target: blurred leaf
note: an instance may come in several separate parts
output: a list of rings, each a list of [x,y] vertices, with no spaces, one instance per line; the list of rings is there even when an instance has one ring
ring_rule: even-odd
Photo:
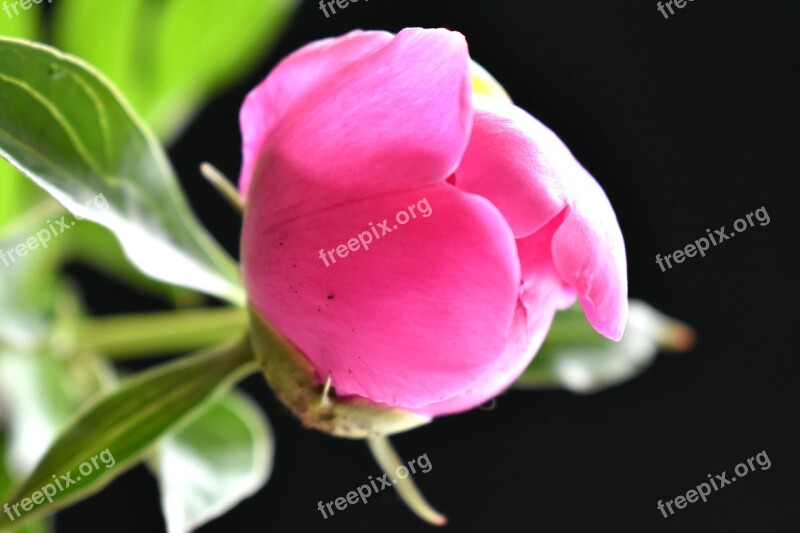
[[[7,504],[3,498],[12,487],[13,481],[10,473],[6,468],[4,458],[6,454],[5,438],[1,430],[0,432],[0,500]],[[8,533],[49,533],[51,529],[46,521],[36,521],[16,528],[10,529]]]
[[[45,314],[33,312],[26,315],[16,308],[9,312],[5,305],[0,302],[0,407],[9,431],[9,447],[8,464],[17,476],[29,473],[61,429],[88,398],[115,381],[110,364],[87,351],[78,352],[74,350],[74,326],[84,313],[82,304],[71,286],[58,282],[50,298],[52,306]]]
[[[54,26],[55,44],[61,48],[86,60],[104,72],[126,94],[133,105],[162,138],[170,139],[203,101],[243,74],[259,59],[274,40],[298,2],[294,0],[238,0],[234,2],[207,2],[200,7],[194,0],[172,0],[168,2],[151,0],[72,0],[56,5]]]
[[[30,210],[33,206],[42,201],[47,197],[39,188],[5,160],[0,159],[0,238],[8,232],[8,228],[15,219]]]
[[[137,105],[142,99],[142,81],[148,78],[148,52],[143,46],[152,29],[145,31],[143,11],[149,2],[145,0],[70,0],[54,5],[53,30],[53,41],[57,48],[81,58],[98,69],[116,85],[141,115],[144,110]]]
[[[63,208],[49,196],[45,196],[45,200],[27,211],[24,215],[18,217],[0,232],[0,315],[7,311],[13,322],[30,314],[45,315],[52,310],[54,295],[58,293],[63,283],[57,276],[59,267],[66,254],[68,241],[64,239],[54,239],[47,243],[46,249],[39,245],[37,249],[28,249],[24,257],[13,251],[18,247],[27,245],[27,241],[48,224],[48,220],[57,219]],[[0,339],[5,328],[4,320],[0,320]]]
[[[70,231],[48,241],[46,250],[40,247],[37,251],[31,251],[23,258],[16,256],[0,255],[0,286],[4,285],[15,293],[18,304],[30,303],[35,300],[44,306],[51,298],[53,291],[50,286],[56,282],[59,268],[64,263],[72,261],[83,263],[121,282],[128,283],[144,293],[162,298],[168,302],[198,305],[203,302],[203,296],[195,292],[164,283],[146,276],[130,262],[113,233],[106,228],[87,220],[75,225]],[[46,194],[45,201],[14,219],[12,223],[0,228],[0,251],[8,251],[25,242],[39,231],[48,227],[48,220],[58,220],[64,213],[63,207]],[[15,172],[25,187],[39,189],[23,175]],[[36,298],[36,294],[44,297]]]
[[[6,162],[2,161],[0,164],[0,236],[3,228],[18,215],[17,206],[19,202],[18,198],[19,194],[18,192],[19,182],[16,176],[18,172]]]
[[[13,481],[10,472],[8,471],[7,464],[5,460],[7,448],[5,434],[0,427],[0,498],[2,498],[11,490]],[[0,407],[0,417],[2,417],[3,411]]]
[[[244,73],[259,59],[275,39],[292,11],[299,2],[295,0],[238,0],[234,2],[207,2],[199,9],[195,0],[173,0],[165,3],[157,43],[151,50],[155,58],[155,96],[152,107],[146,115],[159,131],[169,131],[181,126],[181,122],[206,98]]]
[[[274,454],[274,438],[265,416],[259,407],[242,394],[234,391],[211,405],[197,418],[178,432],[168,436],[158,445],[156,459],[162,506],[169,533],[186,533],[222,515],[259,490],[266,482],[271,471]]]
[[[199,224],[191,212],[162,149],[146,129],[131,113],[112,87],[88,66],[53,49],[21,41],[0,38],[0,154],[19,168],[77,216],[93,220],[114,231],[132,262],[145,273],[157,279],[215,295],[242,304],[244,297],[237,266]],[[60,233],[69,229],[68,225],[55,227]]]
[[[17,519],[14,524],[19,525],[43,514],[49,514],[95,492],[138,462],[149,447],[179,424],[188,420],[234,382],[255,369],[249,345],[243,344],[222,347],[152,369],[124,382],[114,391],[99,398],[86,408],[60,434],[33,472],[7,499],[18,502],[53,482],[53,476],[70,475],[74,483],[65,486],[53,496],[53,502],[45,501]],[[104,461],[105,468],[96,467],[89,473],[79,472],[79,466],[104,452],[111,460]],[[5,513],[0,513],[0,529],[11,526],[11,521]]]
[[[8,411],[9,437],[8,463],[17,476],[29,473],[47,449],[59,431],[69,420],[85,396],[72,379],[66,362],[41,353],[14,353],[7,350],[0,358],[0,398]]]
[[[92,267],[96,270],[120,282],[128,284],[145,294],[161,298],[166,301],[179,306],[190,305],[201,305],[204,301],[204,296],[190,290],[168,284],[146,276],[132,264],[112,232],[102,226],[88,221],[77,226],[67,236],[69,240],[65,260],[78,262]]]
[[[19,9],[17,5],[18,14],[14,15],[14,7],[11,6],[12,2],[9,2],[9,11],[0,10],[0,36],[12,37],[30,39],[37,39],[40,33],[40,25],[43,12],[41,8],[26,10]]]
[[[660,348],[684,351],[690,349],[694,341],[694,334],[691,328],[659,312],[644,302],[632,300],[630,304],[628,323],[622,340],[618,342],[611,341],[594,331],[577,305],[557,314],[547,338],[530,366],[516,382],[514,387],[531,389],[548,388],[564,388],[576,393],[592,393],[624,382],[643,372],[654,360]]]
[[[53,530],[43,521],[39,521],[35,522],[32,522],[16,528],[12,529],[10,533],[47,533]]]

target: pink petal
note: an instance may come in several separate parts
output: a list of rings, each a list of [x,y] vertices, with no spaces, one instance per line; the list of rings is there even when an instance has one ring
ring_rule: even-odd
[[[336,75],[308,92],[292,108],[290,115],[276,124],[265,144],[254,173],[254,181],[267,180],[272,194],[263,196],[256,205],[271,213],[270,225],[352,201],[442,182],[454,171],[466,148],[472,125],[471,87],[466,43],[462,35],[445,30],[403,30],[388,44],[338,70]],[[338,60],[332,48],[331,61]]]
[[[567,203],[567,192],[561,176],[561,170],[551,159],[551,154],[562,150],[563,144],[549,129],[519,107],[500,100],[474,95],[475,111],[473,131],[465,156],[456,172],[456,184],[458,188],[487,198],[498,207],[513,229],[516,238],[520,238],[532,234],[563,210]]]
[[[564,216],[558,216],[536,233],[516,242],[522,262],[522,289],[506,347],[502,355],[484,373],[474,386],[444,401],[427,405],[414,411],[429,416],[438,416],[468,410],[493,398],[510,386],[527,368],[538,351],[548,331],[556,311],[568,307],[575,299],[574,292],[565,288],[563,282],[555,269],[551,252],[551,241]]]
[[[252,305],[305,354],[317,370],[320,382],[330,374],[335,391],[341,396],[360,396],[390,405],[415,408],[453,396],[476,382],[495,362],[505,347],[519,291],[520,273],[514,237],[499,212],[485,199],[464,193],[448,185],[437,185],[349,203],[276,225],[267,225],[268,213],[252,210],[246,212],[243,239],[243,267]],[[391,233],[369,243],[369,251],[359,248],[326,267],[319,250],[331,250],[370,229],[369,222],[380,223],[387,218]],[[393,230],[395,214],[419,203],[425,198],[432,214],[415,218]],[[252,194],[260,198],[264,186],[255,181]],[[416,213],[428,211],[417,206]]]
[[[368,32],[357,30],[341,37],[325,39],[308,44],[281,61],[263,82],[250,92],[243,105],[240,115],[243,143],[243,165],[240,177],[240,190],[243,197],[247,194],[258,157],[277,122],[291,114],[295,105],[302,102],[307,95],[320,85],[326,86],[341,70],[385,45],[393,39],[393,35],[387,32],[372,31]]]
[[[577,161],[560,139],[548,128],[519,108],[505,102],[476,95],[474,99],[476,110],[473,136],[462,163],[456,173],[455,183],[458,188],[484,196],[497,206],[509,222],[517,238],[529,235],[543,226],[566,208],[562,226],[555,234],[552,245],[554,262],[562,279],[580,295],[580,299],[589,321],[597,331],[614,340],[621,337],[627,315],[627,278],[624,242],[614,211],[599,185]]]
[[[575,197],[563,223],[553,238],[553,254],[556,267],[562,278],[578,292],[583,309],[590,324],[600,333],[613,340],[619,340],[623,335],[628,313],[627,278],[627,267],[624,241],[614,212],[604,192],[593,178],[575,161],[574,182],[571,186],[581,192]]]

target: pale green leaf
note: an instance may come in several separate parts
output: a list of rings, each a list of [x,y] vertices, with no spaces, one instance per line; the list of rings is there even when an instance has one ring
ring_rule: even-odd
[[[243,343],[214,349],[199,355],[174,361],[122,382],[116,389],[92,402],[62,431],[33,471],[7,498],[12,501],[19,502],[54,482],[56,476],[64,480],[61,490],[50,489],[52,497],[27,510],[12,523],[18,525],[58,510],[97,491],[138,462],[151,446],[168,433],[187,421],[234,382],[255,369],[249,344]],[[8,516],[0,513],[0,530],[12,524]],[[74,482],[68,484],[65,475]]]
[[[0,432],[0,502],[7,503],[3,498],[12,487],[13,481],[10,472],[6,469],[4,460],[5,454],[5,439],[1,430]],[[35,521],[9,530],[9,533],[48,533],[53,530],[46,521]],[[0,409],[1,414],[3,409]]]
[[[21,353],[10,350],[0,351],[0,399],[6,408],[10,433],[8,463],[17,476],[29,473],[41,458],[60,430],[69,420],[85,396],[72,378],[66,361],[38,352]]]
[[[161,137],[169,140],[204,101],[245,73],[266,51],[277,36],[299,0],[238,0],[234,2],[207,2],[201,5],[192,0],[157,1],[153,0],[70,0],[55,7],[54,33],[57,46],[90,62],[107,75],[126,94],[133,105]]]
[[[163,150],[144,126],[132,113],[114,89],[91,67],[54,49],[23,41],[0,38],[0,154],[14,164],[79,218],[87,218],[108,227],[115,233],[131,261],[145,273],[156,279],[221,297],[240,304],[245,299],[237,266],[201,226],[190,210]],[[59,235],[77,224],[79,220],[67,220],[65,225],[55,226]]]
[[[270,427],[260,408],[241,393],[232,392],[211,405],[201,414],[178,432],[167,437],[157,447],[156,461],[163,510],[169,533],[186,533],[225,513],[256,492],[265,484],[271,471],[274,452],[274,438]]]
[[[644,302],[632,300],[629,306],[629,317],[623,337],[619,342],[608,340],[592,329],[579,305],[558,313],[544,343],[532,363],[515,383],[514,387],[527,389],[564,388],[576,393],[589,394],[622,383],[635,377],[651,365],[660,349],[686,351],[693,345],[694,334],[691,328],[659,312]]]

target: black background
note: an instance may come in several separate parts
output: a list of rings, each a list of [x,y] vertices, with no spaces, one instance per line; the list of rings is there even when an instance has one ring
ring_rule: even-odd
[[[798,217],[795,206],[799,135],[797,96],[800,9],[796,1],[692,1],[666,21],[651,0],[566,1],[361,0],[327,20],[314,2],[304,4],[283,39],[245,83],[209,104],[170,152],[199,215],[232,253],[237,253],[239,220],[196,173],[198,162],[210,160],[231,176],[237,176],[241,157],[237,110],[247,91],[282,57],[308,41],[365,27],[396,31],[406,26],[447,27],[466,34],[473,56],[503,83],[517,103],[555,130],[604,187],[617,212],[628,247],[630,294],[694,325],[700,334],[697,348],[688,355],[664,355],[642,377],[600,394],[582,397],[563,392],[508,392],[493,409],[449,417],[393,439],[406,460],[427,453],[434,468],[416,479],[431,502],[450,517],[449,531],[797,531],[800,463],[797,430],[798,373],[796,256]],[[362,443],[339,440],[303,429],[273,398],[258,376],[243,385],[267,409],[277,437],[274,475],[265,489],[201,531],[413,531],[430,529],[407,510],[389,490],[324,520],[315,506],[353,490],[379,471]],[[162,531],[156,483],[141,467],[118,480],[103,493],[60,514],[56,524],[61,532]],[[656,501],[672,499],[715,475],[764,450],[773,463],[667,519],[656,509]],[[764,205],[772,220],[663,273],[655,263],[655,255],[670,253]],[[82,269],[75,269],[94,311],[104,313],[158,308],[158,304]]]

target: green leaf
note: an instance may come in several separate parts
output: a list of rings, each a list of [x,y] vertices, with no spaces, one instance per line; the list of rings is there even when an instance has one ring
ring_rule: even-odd
[[[5,441],[2,432],[0,432],[0,501],[6,502],[2,499],[12,487],[13,480],[10,474],[6,468],[4,459],[5,455]],[[8,533],[47,533],[52,530],[47,523],[43,521],[37,521],[11,529]]]
[[[158,445],[156,460],[163,512],[169,533],[183,533],[191,531],[230,510],[243,500],[258,491],[266,482],[271,471],[274,454],[274,438],[270,427],[260,408],[241,393],[232,392],[213,404],[178,432],[167,437]]]
[[[27,511],[14,521],[13,525],[20,525],[43,514],[49,514],[97,491],[136,463],[158,439],[188,420],[234,382],[256,369],[248,342],[219,348],[155,368],[123,382],[112,392],[96,400],[84,410],[63,430],[34,470],[7,499],[12,502],[23,502],[59,479],[65,480],[60,490],[48,489],[52,497],[31,508],[29,501]],[[0,531],[13,523],[5,513],[0,513]],[[62,476],[66,476],[74,482],[69,484]]]
[[[195,0],[174,0],[165,2],[156,44],[151,50],[155,58],[155,77],[156,97],[147,116],[159,131],[181,127],[181,122],[201,101],[245,72],[260,58],[282,28],[289,15],[299,2],[295,0],[238,0],[234,2],[207,2],[199,9]]]
[[[24,258],[0,254],[0,272],[0,286],[6,285],[19,302],[31,302],[36,293],[44,293],[45,300],[50,301],[53,293],[48,287],[56,280],[60,266],[67,262],[78,262],[88,265],[105,274],[135,287],[140,291],[185,306],[196,306],[203,303],[203,296],[195,292],[158,281],[146,276],[130,262],[113,233],[104,227],[89,221],[84,221],[71,228],[69,232],[49,241],[46,249],[31,250]],[[10,177],[20,189],[8,188],[19,192],[12,203],[25,205],[34,200],[39,200],[39,205],[17,214],[6,226],[0,225],[0,251],[8,252],[49,226],[47,220],[59,220],[64,211],[62,207],[23,175],[14,170]],[[4,190],[4,183],[0,181],[0,193]],[[6,199],[0,195],[0,205]],[[3,166],[8,164],[0,160]]]
[[[38,521],[36,522],[32,522],[11,530],[11,533],[47,533],[53,531],[46,522],[42,521]]]
[[[78,217],[87,218],[107,227],[115,233],[131,261],[146,274],[163,281],[221,297],[240,305],[245,300],[237,266],[213,240],[193,216],[163,150],[111,86],[91,67],[54,49],[19,40],[0,38],[0,153]],[[56,226],[57,236],[79,222],[67,220],[65,226]]]
[[[36,7],[25,11],[17,5],[16,11],[12,2],[7,2],[8,6],[8,11],[3,6],[0,10],[0,36],[12,37],[30,39],[36,39],[40,33],[40,27],[43,10],[42,6],[34,6]]]
[[[564,388],[576,393],[592,393],[624,382],[643,372],[654,360],[660,348],[681,351],[690,349],[694,341],[694,334],[691,328],[659,312],[644,302],[631,300],[625,334],[619,343],[606,339],[592,329],[578,304],[557,314],[550,331],[542,347],[529,367],[515,383],[514,387],[527,389]]]
[[[0,236],[7,223],[28,207],[25,188],[27,181],[11,165],[4,161],[0,161]],[[40,33],[41,16],[43,7],[39,6],[29,10],[23,10],[17,4],[16,13],[10,2],[7,10],[0,10],[0,36],[30,39],[35,41]]]
[[[1,430],[0,432],[0,502],[6,503],[3,498],[11,488],[13,480],[10,474],[6,468],[3,459],[5,455],[5,439]],[[51,529],[46,521],[37,521],[8,530],[8,533],[49,533]]]
[[[104,274],[136,288],[139,292],[160,298],[177,306],[198,306],[204,304],[204,297],[196,292],[164,283],[146,276],[132,264],[112,232],[102,226],[89,222],[76,225],[64,239],[68,239],[65,261],[73,261],[87,265]]]
[[[5,160],[0,159],[0,238],[7,233],[10,226],[14,219],[29,211],[37,204],[47,197],[40,189]]]
[[[46,451],[51,443],[81,405],[103,388],[116,382],[110,365],[87,351],[77,351],[73,349],[72,331],[73,325],[83,313],[82,305],[71,286],[61,285],[49,296],[54,305],[46,317],[33,313],[26,317],[19,309],[14,309],[9,320],[0,304],[0,393],[0,407],[5,411],[2,416],[9,429],[8,465],[17,476],[28,474]]]
[[[16,329],[15,323],[28,322],[31,315],[36,315],[35,321],[41,321],[53,312],[56,302],[55,296],[63,294],[66,283],[58,277],[58,270],[68,251],[68,238],[52,239],[44,249],[40,244],[36,249],[28,247],[28,241],[40,231],[47,220],[57,220],[64,209],[49,196],[44,195],[44,199],[0,231],[0,305],[0,345],[9,324],[12,329]],[[22,245],[26,251],[24,256],[20,256],[17,250]],[[35,340],[43,334],[38,332],[34,333]],[[34,185],[28,179],[24,178],[27,185]]]
[[[0,236],[3,229],[9,222],[15,218],[17,214],[18,192],[18,180],[16,179],[17,171],[4,161],[0,163]]]
[[[143,79],[147,79],[148,60],[142,46],[144,39],[150,33],[142,31],[143,10],[149,2],[145,0],[70,0],[54,5],[53,30],[54,42],[58,48],[83,59],[102,72],[115,84],[141,114],[144,110],[137,105],[142,99]]]
[[[2,430],[0,430],[0,498],[2,498],[12,489],[13,479],[7,467],[7,461],[5,460],[7,448],[6,441],[6,437]],[[0,414],[3,413],[2,404],[0,404]]]
[[[20,353],[7,350],[0,357],[0,399],[7,410],[11,438],[7,457],[16,474],[29,473],[45,452],[60,430],[70,419],[85,395],[71,375],[67,361],[40,352]]]
[[[200,8],[193,0],[172,0],[168,2],[151,0],[72,0],[56,5],[54,26],[55,42],[59,47],[88,61],[105,73],[128,95],[133,105],[164,139],[170,139],[203,101],[247,71],[262,55],[276,37],[297,4],[298,0],[238,0],[234,2],[207,2]]]

